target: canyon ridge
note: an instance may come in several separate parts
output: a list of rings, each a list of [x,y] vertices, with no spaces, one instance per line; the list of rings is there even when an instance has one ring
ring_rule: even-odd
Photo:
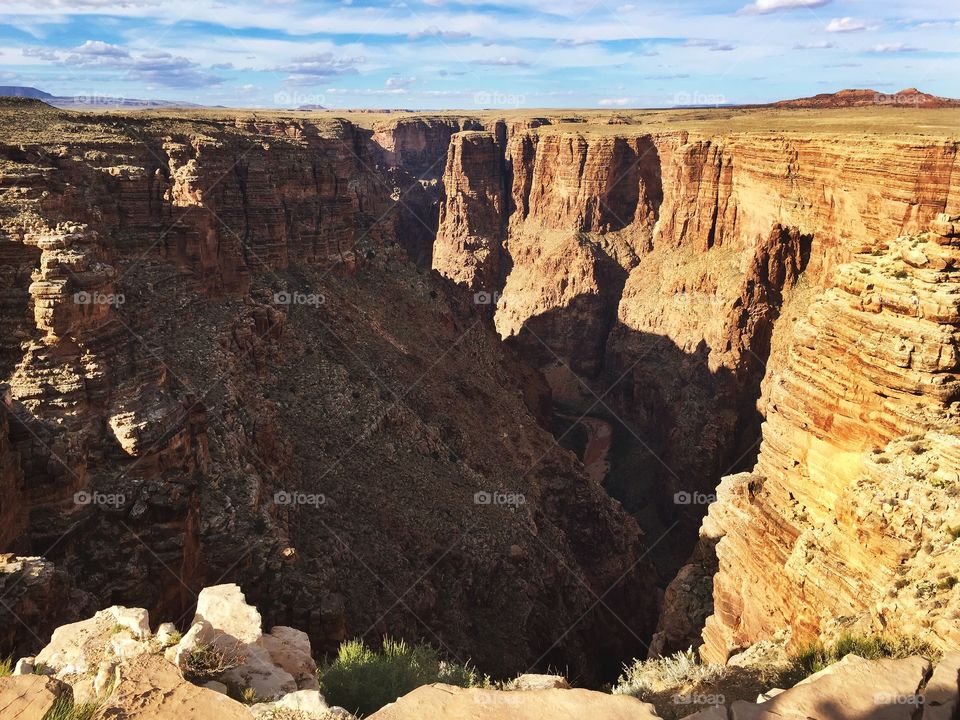
[[[0,102],[0,657],[36,657],[58,627],[95,617],[123,626],[131,607],[196,634],[203,588],[241,586],[240,614],[257,613],[254,645],[268,647],[290,629],[309,656],[332,656],[348,638],[422,640],[498,679],[556,671],[591,689],[614,681],[627,662],[697,648],[703,661],[719,665],[768,642],[792,652],[851,633],[903,633],[942,653],[960,648],[960,108],[924,102],[917,106],[720,108],[659,111],[364,113],[191,110],[71,113],[24,97]],[[901,660],[900,672],[929,678],[931,669]]]

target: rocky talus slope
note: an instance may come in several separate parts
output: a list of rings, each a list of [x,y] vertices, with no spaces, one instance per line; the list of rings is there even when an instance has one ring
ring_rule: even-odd
[[[810,306],[782,372],[772,379],[760,455],[754,471],[724,478],[702,532],[715,540],[720,572],[714,578],[714,613],[706,622],[704,658],[721,662],[733,651],[790,627],[796,645],[830,631],[834,620],[935,638],[942,647],[956,647],[960,640],[960,596],[956,590],[960,565],[960,414],[957,403],[960,398],[960,222],[946,215],[929,232],[901,238],[838,267],[830,290]]]
[[[269,623],[307,631],[318,652],[332,651],[348,635],[425,637],[445,652],[505,675],[537,665],[569,666],[595,680],[638,652],[656,620],[652,576],[639,527],[540,425],[544,394],[536,378],[500,341],[467,292],[409,262],[403,231],[414,221],[397,200],[427,185],[435,152],[442,172],[445,144],[418,146],[401,132],[365,130],[345,120],[197,115],[74,115],[26,102],[0,108],[0,376],[3,386],[1,548],[55,563],[57,573],[30,574],[14,558],[0,568],[19,605],[0,609],[32,618],[27,628],[5,613],[2,655],[36,649],[66,612],[83,613],[83,603],[42,609],[60,586],[97,603],[136,606],[173,620],[189,618],[203,584],[239,580]],[[441,123],[438,138],[461,128]]]

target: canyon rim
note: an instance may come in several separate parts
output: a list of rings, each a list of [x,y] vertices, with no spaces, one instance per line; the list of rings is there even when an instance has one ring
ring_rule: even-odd
[[[364,3],[325,8],[321,30],[299,2],[268,3],[296,32],[244,1],[236,29],[204,1],[169,26],[216,40],[215,61],[182,48],[182,39],[120,42],[164,24],[153,3],[64,0],[36,26],[61,23],[83,42],[15,41],[32,16],[13,2],[0,54],[20,58],[0,99],[0,718],[60,720],[179,718],[543,718],[957,718],[960,677],[960,102],[894,74],[868,89],[814,92],[858,65],[826,59],[847,53],[875,80],[891,56],[957,63],[938,43],[960,20],[823,17],[832,1],[766,0],[697,16],[768,32],[776,21],[812,34],[789,52],[809,59],[820,83],[786,80],[742,99],[678,89],[671,103],[590,95],[576,69],[640,42],[595,82],[612,82],[627,64],[647,86],[689,78],[674,49],[754,63],[749,44],[604,25],[639,10],[584,11],[583,41],[556,36],[555,20],[571,34],[580,19],[571,9],[537,10],[571,85],[569,103],[537,56],[537,24],[480,42],[492,22],[533,9],[436,2],[385,11],[411,21],[400,40],[383,40]],[[439,70],[428,89],[435,43],[478,55]],[[79,94],[53,70],[130,92]],[[463,94],[472,73],[492,73],[505,91]],[[280,73],[284,89],[263,103],[255,83]],[[874,35],[884,42],[858,50],[847,39]],[[415,76],[405,52],[425,49]],[[639,57],[666,68],[640,76]],[[381,89],[361,86],[388,66]],[[290,55],[260,68],[266,54]],[[234,32],[235,52],[218,43]]]

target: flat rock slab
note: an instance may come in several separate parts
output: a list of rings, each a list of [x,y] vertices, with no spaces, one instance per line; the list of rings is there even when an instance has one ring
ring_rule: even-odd
[[[911,720],[919,707],[918,690],[922,682],[930,673],[931,665],[925,658],[913,657],[908,659],[867,661],[858,658],[854,661],[848,660],[826,669],[813,678],[779,694],[766,702],[755,704],[744,701],[734,702],[730,708],[730,720],[865,720]]]
[[[658,719],[653,706],[628,696],[608,694],[580,689],[555,689],[528,691],[503,691],[483,689],[464,689],[442,684],[435,684],[420,687],[370,716],[369,720],[483,720],[583,720],[588,717],[609,720],[649,720]]]
[[[0,717],[4,720],[41,720],[54,704],[58,697],[65,694],[70,697],[69,687],[51,677],[40,675],[23,675],[0,678]]]
[[[214,690],[194,685],[183,679],[176,667],[159,655],[145,655],[132,660],[129,665],[122,668],[120,681],[101,715],[112,720],[251,720],[251,714],[245,706]]]

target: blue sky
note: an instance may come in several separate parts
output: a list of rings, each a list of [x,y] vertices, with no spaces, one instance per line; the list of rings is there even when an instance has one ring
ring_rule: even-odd
[[[312,104],[334,107],[475,108],[484,107],[642,107],[729,102],[761,102],[853,87],[867,87],[886,92],[912,86],[941,95],[960,97],[960,2],[954,0],[555,0],[404,0],[390,3],[357,0],[0,0],[0,85],[29,85],[60,95],[154,98],[248,107],[289,107]]]

